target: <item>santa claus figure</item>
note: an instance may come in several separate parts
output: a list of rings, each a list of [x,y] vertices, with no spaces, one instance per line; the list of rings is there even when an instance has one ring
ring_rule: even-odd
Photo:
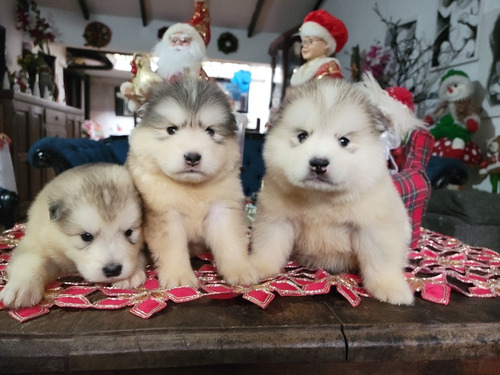
[[[196,78],[204,74],[201,65],[206,56],[206,47],[210,41],[210,19],[208,7],[205,0],[195,0],[195,11],[193,17],[186,23],[178,23],[170,26],[164,34],[161,40],[152,50],[152,56],[158,59],[156,63],[158,67],[156,73],[161,76],[164,80],[171,81],[185,75]]]
[[[342,50],[348,38],[348,32],[344,23],[324,10],[317,10],[310,13],[306,16],[300,29],[301,42],[301,54],[306,62],[294,72],[291,78],[291,86],[295,86],[300,85],[314,78],[318,79],[326,77],[333,78],[343,78],[338,60],[329,56]]]
[[[172,81],[184,75],[196,78],[200,77],[207,78],[201,66],[206,56],[206,47],[210,40],[210,18],[207,3],[203,0],[195,0],[195,9],[193,17],[187,23],[178,23],[169,27],[162,37],[161,41],[156,44],[151,53],[152,59],[156,61],[157,69],[152,72],[150,55],[144,54],[135,54],[131,64],[133,78],[120,86],[121,96],[127,100],[127,107],[132,112],[136,112],[139,108],[149,97],[155,84],[162,81]]]

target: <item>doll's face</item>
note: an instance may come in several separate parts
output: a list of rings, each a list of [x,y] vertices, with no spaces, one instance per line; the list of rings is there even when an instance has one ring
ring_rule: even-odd
[[[307,61],[315,58],[322,57],[326,57],[327,55],[328,46],[326,42],[322,39],[315,37],[305,37],[301,43],[301,49],[302,57]]]
[[[169,36],[169,46],[172,48],[182,49],[189,48],[190,44],[191,44],[192,38],[188,35],[184,33],[180,32],[176,32]]]

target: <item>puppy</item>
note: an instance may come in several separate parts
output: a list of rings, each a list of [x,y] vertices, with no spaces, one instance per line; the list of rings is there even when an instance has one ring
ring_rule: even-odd
[[[146,258],[140,251],[143,244],[141,231],[142,211],[141,202],[130,175],[125,167],[111,164],[87,164],[64,172],[48,183],[37,196],[29,210],[25,236],[20,241],[11,258],[7,269],[8,283],[0,293],[0,298],[7,307],[14,308],[27,307],[39,303],[43,297],[45,286],[59,277],[79,272],[82,277],[91,282],[104,283],[113,283],[117,287],[130,288],[138,286],[146,280],[145,272]]]
[[[258,197],[256,220],[252,238],[252,261],[260,278],[276,275],[290,257],[309,267],[322,268],[335,273],[359,269],[366,289],[376,298],[395,304],[412,304],[413,294],[403,275],[403,269],[411,232],[409,217],[387,169],[384,142],[379,137],[386,128],[383,115],[357,87],[343,80],[316,80],[293,89],[272,121],[272,127],[267,135],[263,153],[266,166],[263,188]]]
[[[241,163],[236,131],[237,127],[228,98],[216,84],[201,80],[184,80],[159,85],[148,103],[141,108],[142,120],[130,135],[130,150],[126,162],[144,202],[145,210],[143,229],[145,240],[155,262],[161,287],[169,288],[184,286],[198,286],[198,280],[191,267],[190,257],[209,248],[212,252],[218,271],[229,284],[249,284],[256,280],[248,259],[248,242],[244,208],[244,196],[239,176]]]

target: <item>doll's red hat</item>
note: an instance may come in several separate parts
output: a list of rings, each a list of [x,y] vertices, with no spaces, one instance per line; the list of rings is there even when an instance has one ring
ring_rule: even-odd
[[[195,0],[195,9],[193,17],[188,21],[188,24],[195,28],[198,32],[202,38],[207,47],[211,39],[210,28],[210,17],[208,7],[205,0]]]
[[[195,0],[195,4],[194,15],[187,22],[174,24],[168,28],[163,37],[164,41],[172,35],[179,32],[189,35],[200,47],[204,51],[206,47],[209,43],[211,38],[210,27],[210,16],[208,6],[205,0]]]
[[[302,39],[313,36],[323,39],[328,44],[328,56],[334,52],[339,52],[343,48],[347,41],[348,37],[348,32],[346,26],[340,19],[336,18],[326,11],[324,10],[316,10],[307,14],[300,29],[300,35]]]

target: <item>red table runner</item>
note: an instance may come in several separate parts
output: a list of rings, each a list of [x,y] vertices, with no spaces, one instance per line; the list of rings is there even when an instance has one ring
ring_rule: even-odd
[[[47,287],[44,297],[40,304],[29,308],[8,311],[9,315],[21,322],[47,314],[54,306],[66,308],[90,308],[103,310],[129,308],[131,313],[146,319],[167,307],[167,302],[183,303],[201,298],[224,299],[241,297],[263,308],[267,307],[276,296],[287,297],[292,296],[297,297],[330,293],[333,288],[354,307],[358,306],[364,297],[371,297],[363,288],[360,277],[352,273],[331,274],[323,270],[312,270],[290,261],[280,275],[253,286],[231,286],[225,283],[217,273],[209,253],[199,257],[204,263],[195,271],[200,281],[199,288],[181,287],[167,290],[160,287],[154,267],[148,266],[146,282],[141,286],[132,290],[118,289],[106,284],[94,284],[86,282],[77,276],[58,280]],[[409,251],[406,271],[405,275],[414,292],[424,299],[435,303],[448,304],[452,290],[470,297],[500,297],[500,254],[490,249],[469,246],[454,238],[446,236],[421,228],[418,245]],[[0,235],[0,290],[7,282],[6,269],[11,253],[24,233],[24,225],[18,225]],[[0,309],[5,309],[0,301]]]

